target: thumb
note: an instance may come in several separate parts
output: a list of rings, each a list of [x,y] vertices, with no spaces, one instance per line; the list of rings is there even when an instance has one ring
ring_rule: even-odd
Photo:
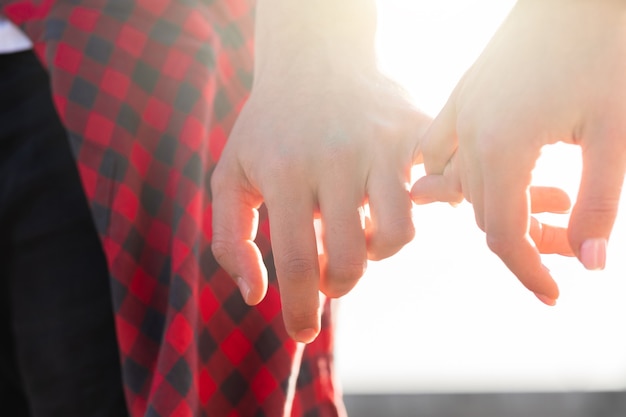
[[[257,304],[264,298],[267,288],[267,272],[259,249],[254,242],[258,226],[258,208],[261,204],[262,200],[261,196],[254,191],[238,170],[229,170],[218,165],[211,179],[212,203],[212,236],[211,246],[215,259],[220,265],[233,279],[239,288],[245,302],[251,305]]]
[[[601,134],[593,135],[593,140],[586,140],[582,145],[583,168],[580,186],[577,200],[572,211],[568,231],[570,245],[574,253],[588,270],[597,270],[605,268],[607,243],[616,218],[626,165],[626,142],[624,135],[613,132],[608,136],[604,130]]]

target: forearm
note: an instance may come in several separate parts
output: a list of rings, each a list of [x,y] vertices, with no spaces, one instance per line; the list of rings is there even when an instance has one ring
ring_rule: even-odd
[[[288,66],[300,61],[315,62],[321,67],[344,65],[375,65],[376,0],[259,0],[257,8],[255,52],[257,77],[269,66]]]

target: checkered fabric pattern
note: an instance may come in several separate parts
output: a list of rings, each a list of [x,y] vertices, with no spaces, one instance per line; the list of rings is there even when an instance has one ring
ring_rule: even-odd
[[[254,5],[251,0],[0,0],[0,11],[28,33],[43,64],[49,69],[56,107],[66,126],[109,264],[125,389],[131,415],[150,417],[238,417],[285,416],[332,416],[342,415],[342,406],[334,381],[332,362],[332,330],[330,308],[326,308],[321,338],[305,348],[289,339],[283,326],[269,240],[268,218],[263,212],[257,240],[270,271],[271,281],[267,298],[257,308],[245,305],[231,279],[217,264],[211,252],[211,211],[210,177],[233,124],[251,88]]]

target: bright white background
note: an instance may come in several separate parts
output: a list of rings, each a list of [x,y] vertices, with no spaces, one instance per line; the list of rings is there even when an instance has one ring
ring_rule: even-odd
[[[487,248],[482,233],[475,225],[471,206],[466,203],[454,209],[444,203],[415,208],[417,237],[394,258],[371,264],[366,275],[353,291],[340,301],[337,343],[337,366],[346,393],[391,392],[434,392],[604,390],[626,390],[626,214],[620,213],[610,244],[606,271],[589,273],[574,259],[546,256],[545,262],[560,286],[561,294],[556,307],[546,307],[526,290]],[[379,0],[379,48],[383,67],[409,90],[418,106],[431,115],[435,115],[462,74],[477,56],[514,2],[510,0]],[[545,151],[534,174],[537,184],[562,186],[575,199],[580,172],[580,155],[577,148],[557,145]],[[567,218],[550,219],[565,225]]]

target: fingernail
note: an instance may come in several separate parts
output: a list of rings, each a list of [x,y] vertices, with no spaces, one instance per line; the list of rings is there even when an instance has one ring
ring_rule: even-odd
[[[318,333],[312,328],[308,328],[310,329],[299,330],[301,331],[296,332],[294,339],[298,342],[305,343],[309,343],[313,341],[316,337]]]
[[[245,302],[248,302],[248,300],[250,293],[250,287],[246,281],[246,280],[241,277],[237,277],[236,276],[235,281]]]
[[[582,243],[580,251],[580,260],[587,270],[601,270],[605,268],[607,244],[607,240],[603,238],[595,238],[591,239],[587,239]]]
[[[542,294],[536,293],[534,293],[537,298],[545,304],[549,306],[555,306],[556,304],[556,300],[552,298]]]

